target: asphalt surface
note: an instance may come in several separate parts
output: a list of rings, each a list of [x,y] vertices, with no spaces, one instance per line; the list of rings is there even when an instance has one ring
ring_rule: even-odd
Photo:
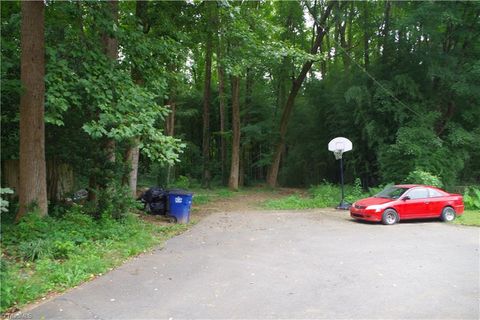
[[[352,221],[344,211],[311,211],[275,212],[270,211],[218,213],[208,216],[187,232],[168,241],[165,247],[131,260],[114,271],[28,310],[23,315],[35,319],[85,319],[222,318],[369,318],[410,318],[479,319],[479,258],[479,239],[480,229],[446,224],[438,221],[427,221],[386,226]]]

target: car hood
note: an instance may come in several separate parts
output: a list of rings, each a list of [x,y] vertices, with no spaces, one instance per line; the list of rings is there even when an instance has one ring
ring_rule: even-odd
[[[395,200],[392,199],[384,198],[369,197],[369,198],[362,199],[358,201],[355,202],[356,205],[362,206],[379,205],[384,204]]]

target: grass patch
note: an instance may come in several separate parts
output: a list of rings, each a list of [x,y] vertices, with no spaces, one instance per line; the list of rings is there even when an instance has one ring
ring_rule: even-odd
[[[241,193],[243,191],[237,191],[239,192],[232,191],[227,188],[205,189],[200,189],[198,188],[193,190],[194,195],[192,201],[193,205],[201,205],[206,204],[213,201],[230,198]]]
[[[464,214],[458,217],[454,221],[454,223],[462,225],[471,226],[480,226],[480,210],[465,210]]]
[[[308,209],[334,207],[339,204],[341,196],[341,187],[327,183],[320,185],[311,187],[308,191],[308,195],[296,194],[291,195],[278,199],[266,200],[262,206],[268,209],[283,210]],[[357,184],[345,186],[345,199],[352,203],[357,200],[363,198],[368,197],[379,192],[379,188],[371,188],[368,193],[364,192],[361,187],[359,182],[355,183]]]
[[[129,215],[119,221],[108,218],[96,220],[83,213],[80,206],[74,208],[61,218],[46,217],[42,219],[34,214],[27,215],[18,225],[2,223],[1,260],[1,291],[0,312],[5,312],[13,308],[18,308],[51,292],[60,292],[77,285],[98,275],[106,272],[119,265],[130,257],[146,251],[185,230],[188,226],[182,225],[161,226],[145,222],[133,215]]]

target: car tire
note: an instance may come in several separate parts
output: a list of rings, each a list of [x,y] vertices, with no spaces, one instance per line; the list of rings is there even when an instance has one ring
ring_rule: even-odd
[[[446,207],[442,210],[441,219],[441,220],[445,222],[449,222],[453,221],[456,217],[456,213],[454,209],[451,207]]]
[[[383,212],[382,219],[382,223],[385,225],[392,225],[398,222],[399,221],[399,217],[397,212],[393,209],[387,209]]]

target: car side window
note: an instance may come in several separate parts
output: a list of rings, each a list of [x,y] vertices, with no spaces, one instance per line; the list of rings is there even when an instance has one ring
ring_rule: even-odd
[[[442,193],[434,189],[429,189],[430,197],[440,197],[445,196]]]
[[[429,197],[429,193],[428,189],[424,188],[417,188],[410,190],[410,192],[406,195],[411,199],[418,199],[427,198]]]

